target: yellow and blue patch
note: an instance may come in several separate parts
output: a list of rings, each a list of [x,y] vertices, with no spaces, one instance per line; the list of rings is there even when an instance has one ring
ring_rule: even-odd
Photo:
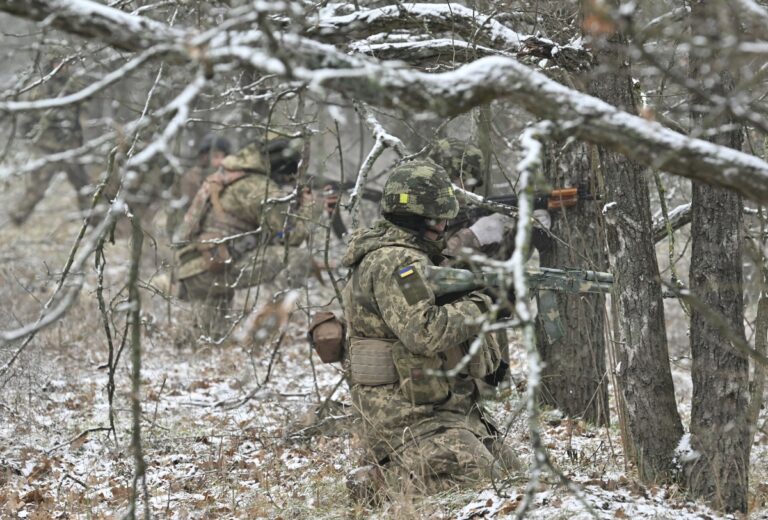
[[[431,298],[431,292],[426,285],[419,271],[414,264],[405,266],[395,269],[396,281],[406,301],[409,305],[413,305],[421,301]]]

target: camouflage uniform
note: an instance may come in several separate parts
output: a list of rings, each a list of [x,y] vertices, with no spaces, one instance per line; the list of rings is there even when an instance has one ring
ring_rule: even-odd
[[[83,136],[80,120],[80,106],[75,104],[25,115],[20,126],[25,138],[29,140],[32,153],[38,158],[83,146]],[[25,222],[38,203],[44,198],[47,188],[55,175],[63,170],[77,194],[78,205],[81,210],[90,208],[90,197],[85,189],[91,182],[82,164],[66,162],[49,162],[27,178],[24,194],[9,214],[14,222],[19,225]],[[72,88],[62,70],[58,75],[32,91],[27,99],[34,100],[59,97]]]
[[[304,221],[288,216],[289,211],[303,216],[308,210],[302,207],[292,212],[289,202],[271,203],[266,200],[284,197],[288,194],[265,174],[264,162],[258,144],[254,144],[225,159],[222,169],[208,177],[193,201],[175,237],[176,242],[193,241],[179,251],[180,266],[177,274],[187,297],[195,301],[196,325],[206,334],[218,339],[229,329],[231,321],[227,316],[236,289],[268,283],[280,286],[297,285],[305,280],[310,264],[307,252],[297,248],[305,239],[307,234]],[[243,234],[247,235],[222,243],[211,242],[222,238]]]
[[[382,219],[372,227],[354,232],[342,263],[353,270],[343,293],[349,343],[348,363],[351,375],[353,403],[360,419],[361,434],[367,453],[368,462],[384,465],[397,475],[405,475],[425,484],[425,491],[431,491],[450,481],[477,481],[489,478],[501,467],[516,468],[517,461],[510,449],[497,441],[495,428],[489,423],[477,401],[478,394],[473,378],[481,378],[495,370],[499,362],[498,347],[490,337],[483,341],[480,351],[456,378],[428,374],[428,370],[442,370],[454,366],[480,331],[480,322],[490,303],[485,295],[474,293],[446,304],[438,305],[434,295],[424,282],[422,274],[425,266],[439,263],[444,242],[430,240]],[[399,166],[392,173],[384,189],[383,212],[401,203],[408,212],[439,219],[453,217],[459,207],[444,171],[432,163],[417,161]]]
[[[212,134],[207,134],[201,141],[197,149],[197,163],[181,175],[173,185],[173,198],[175,203],[167,212],[166,230],[171,237],[181,222],[186,212],[207,176],[215,172],[217,168],[211,165],[211,154],[218,152],[229,155],[231,151],[231,144],[226,138]]]

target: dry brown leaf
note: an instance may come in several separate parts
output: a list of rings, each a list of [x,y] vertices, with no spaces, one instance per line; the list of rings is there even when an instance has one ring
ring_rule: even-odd
[[[210,381],[206,380],[199,380],[193,382],[189,385],[188,390],[192,391],[200,389],[206,389],[210,387],[211,385]]]
[[[584,31],[589,34],[594,35],[608,35],[614,33],[616,29],[616,25],[609,19],[596,14],[593,14],[586,17],[585,18],[582,25]]]
[[[88,437],[88,433],[86,432],[77,437],[71,444],[72,450],[77,450],[81,448],[87,441]]]
[[[34,467],[27,480],[28,484],[29,483],[33,482],[50,471],[51,467],[51,459],[45,457],[41,462]]]
[[[34,503],[39,504],[45,501],[45,495],[41,490],[36,488],[30,491],[22,496],[22,501],[25,503]]]
[[[499,514],[508,514],[516,511],[520,503],[519,501],[505,501],[501,508],[499,510]]]
[[[133,489],[129,486],[113,485],[110,489],[112,495],[114,499],[119,500],[126,500],[130,498]]]

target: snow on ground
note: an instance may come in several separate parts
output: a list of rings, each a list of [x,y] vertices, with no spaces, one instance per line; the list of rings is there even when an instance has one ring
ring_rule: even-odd
[[[247,341],[220,346],[195,345],[188,336],[189,319],[181,303],[170,304],[149,292],[145,292],[142,383],[142,443],[147,464],[147,491],[153,517],[171,519],[330,518],[511,518],[521,503],[526,483],[523,479],[503,489],[462,489],[422,499],[407,494],[372,509],[349,501],[344,476],[357,465],[358,451],[351,429],[346,388],[342,383],[328,401],[340,378],[339,369],[312,359],[305,338],[306,315],[300,311],[294,314],[265,383],[274,344],[254,345]],[[117,389],[113,406],[117,439],[109,431],[107,348],[95,298],[93,273],[89,273],[87,286],[67,318],[38,335],[20,359],[11,379],[0,381],[0,518],[58,519],[121,518],[128,506],[134,469],[130,435],[130,361],[127,349],[123,352],[115,376]],[[545,412],[544,441],[557,467],[583,490],[579,499],[548,475],[540,482],[528,517],[537,519],[570,518],[695,519],[736,518],[718,515],[699,503],[692,503],[674,486],[642,486],[625,463],[617,427],[595,428]],[[3,256],[0,319],[3,330],[33,317],[50,291],[49,273],[56,273],[67,254],[77,221],[65,220],[65,204],[48,199],[23,230],[0,229]],[[768,437],[761,432],[752,451],[752,518],[768,518]],[[515,391],[487,404],[500,422],[513,417],[508,439],[530,460],[524,416],[517,414],[522,396]],[[123,296],[120,283],[126,273],[127,243],[121,237],[107,252],[108,301],[117,304]],[[298,302],[302,307],[320,305],[332,300],[333,290],[314,281]],[[690,380],[682,363],[674,365],[682,415],[690,416]],[[517,352],[512,364],[515,381],[526,379],[522,352]],[[145,274],[154,272],[154,260],[148,257]],[[313,411],[325,402],[321,421]],[[115,316],[115,324],[120,332],[124,317]],[[6,347],[0,353],[4,362],[9,353]]]

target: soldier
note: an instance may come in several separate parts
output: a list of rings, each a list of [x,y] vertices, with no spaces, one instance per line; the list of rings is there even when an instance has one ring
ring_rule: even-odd
[[[507,259],[514,249],[515,219],[501,214],[496,213],[482,217],[465,228],[453,232],[447,241],[446,255],[457,256],[463,247],[482,252],[498,259]],[[437,141],[430,154],[432,160],[446,169],[453,183],[473,193],[483,185],[482,152],[474,143],[452,138],[445,138]],[[533,216],[536,220],[531,244],[537,249],[547,246],[548,237],[541,228],[549,229],[551,220],[548,210],[534,209]]]
[[[478,392],[473,378],[483,378],[494,372],[499,364],[500,350],[490,334],[481,339],[479,351],[457,377],[450,378],[432,373],[454,367],[480,332],[482,319],[492,302],[486,295],[475,292],[440,305],[422,277],[425,266],[439,264],[444,245],[443,234],[447,221],[457,214],[459,206],[446,171],[429,160],[407,162],[395,168],[385,184],[381,206],[383,218],[371,227],[354,232],[342,263],[351,269],[351,276],[343,292],[343,297],[349,342],[348,364],[351,378],[353,405],[358,415],[367,463],[384,467],[386,477],[406,477],[404,482],[422,483],[426,492],[438,490],[450,482],[476,482],[519,469],[519,463],[513,451],[502,442],[478,402]]]
[[[221,168],[207,178],[193,200],[174,239],[175,243],[187,243],[179,252],[180,266],[178,272],[182,292],[194,303],[196,325],[202,332],[215,340],[221,339],[230,329],[232,321],[228,315],[235,290],[268,282],[284,286],[288,285],[287,276],[292,275],[295,281],[303,281],[306,277],[309,262],[307,252],[297,248],[304,240],[307,234],[304,221],[292,215],[304,216],[310,210],[311,199],[303,195],[294,203],[281,201],[287,194],[274,180],[267,176],[267,167],[260,143],[253,143],[223,160]]]
[[[71,104],[60,108],[49,109],[43,112],[24,116],[20,126],[24,136],[29,142],[32,154],[37,157],[43,157],[83,146],[83,135],[80,120],[80,105]],[[23,195],[9,214],[13,224],[21,225],[26,221],[38,203],[44,198],[46,190],[55,174],[64,171],[69,181],[76,191],[79,209],[85,212],[90,206],[90,198],[86,188],[90,183],[87,173],[81,164],[74,162],[57,162],[47,163],[28,178]],[[71,81],[64,66],[53,77],[31,91],[28,97],[31,100],[60,97],[72,90]],[[56,63],[52,62],[51,70],[55,69]]]
[[[208,174],[215,172],[220,168],[225,157],[231,153],[231,142],[225,137],[213,134],[207,134],[201,141],[197,151],[197,164],[181,176],[180,183],[180,195],[187,202],[184,206],[184,210],[189,207],[193,198],[203,183]]]
[[[460,259],[462,248],[481,252],[490,257],[500,260],[507,260],[513,252],[516,232],[516,219],[497,213],[478,218],[467,227],[451,231],[446,241],[446,247],[443,252],[453,263],[464,264]],[[432,159],[446,169],[453,183],[469,191],[473,192],[483,185],[482,152],[474,143],[452,138],[443,138],[436,143],[430,155]],[[510,358],[510,344],[507,331],[499,330],[495,336],[501,351],[501,367],[488,381],[494,387],[511,385],[508,373]],[[532,213],[537,222],[533,229],[531,242],[533,247],[539,250],[548,245],[550,239],[544,229],[548,230],[550,225],[550,216],[548,210],[537,209]],[[484,395],[491,395],[493,391],[481,382],[480,387]]]
[[[196,164],[189,169],[181,176],[173,190],[174,203],[167,211],[166,231],[171,238],[180,224],[195,195],[202,185],[208,175],[215,172],[220,168],[224,158],[231,153],[231,143],[226,137],[208,133],[201,141],[198,147]]]

